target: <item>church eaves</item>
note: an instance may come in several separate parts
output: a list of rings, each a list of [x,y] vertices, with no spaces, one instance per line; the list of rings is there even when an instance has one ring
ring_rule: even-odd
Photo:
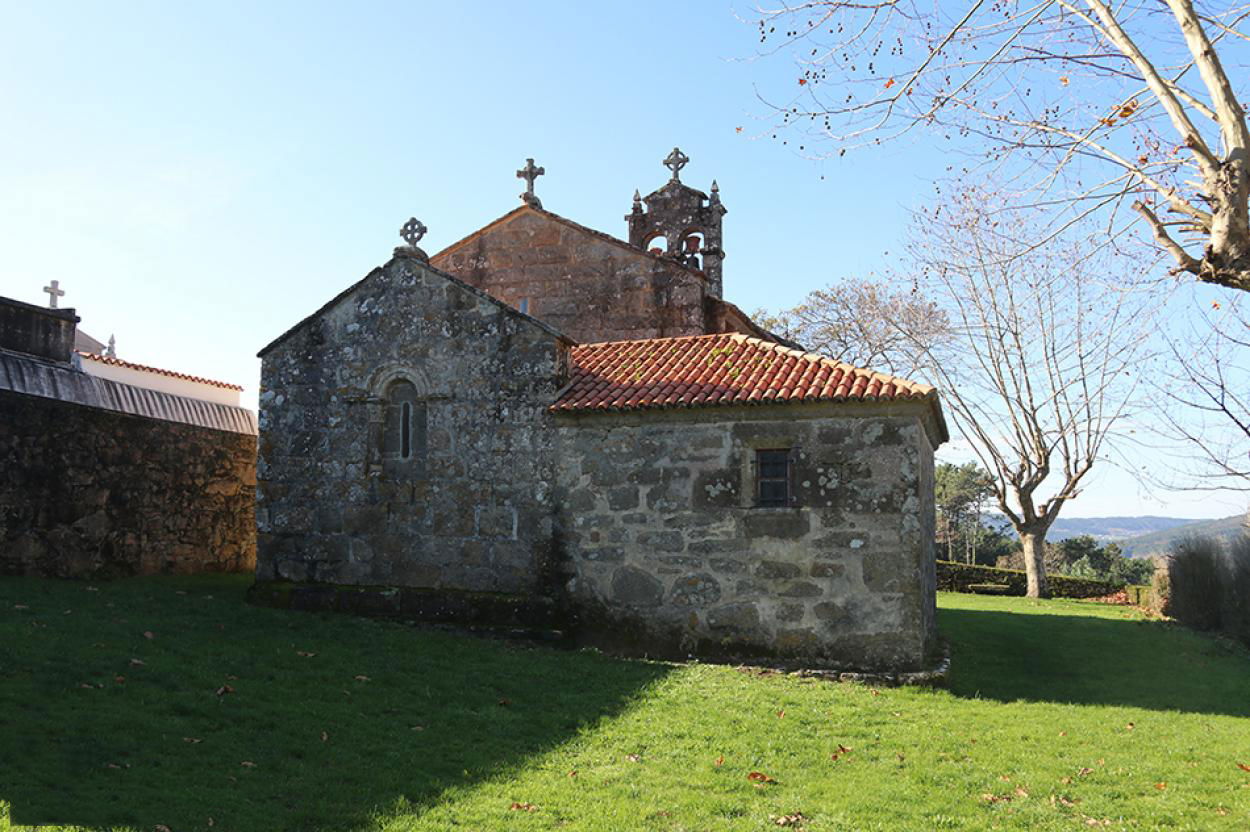
[[[570,353],[571,379],[550,409],[555,412],[632,411],[670,408],[826,402],[930,402],[941,442],[950,439],[935,387],[860,368],[827,357],[736,333],[712,335],[610,342],[577,346]]]

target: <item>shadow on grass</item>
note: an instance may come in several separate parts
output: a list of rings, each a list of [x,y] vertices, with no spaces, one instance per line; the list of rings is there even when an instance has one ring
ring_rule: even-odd
[[[1119,620],[1097,617],[959,609],[939,609],[939,627],[951,643],[953,655],[951,689],[957,696],[1010,701],[1018,700],[1120,706],[1250,717],[1250,658],[1243,649],[1162,621]]]
[[[231,832],[360,828],[392,812],[432,804],[445,790],[497,774],[568,739],[627,706],[631,699],[666,673],[665,666],[460,637],[356,618],[253,608],[242,603],[248,577],[141,579],[95,584],[0,578],[0,800],[11,803],[12,824],[78,824],[82,826],[227,830]]]

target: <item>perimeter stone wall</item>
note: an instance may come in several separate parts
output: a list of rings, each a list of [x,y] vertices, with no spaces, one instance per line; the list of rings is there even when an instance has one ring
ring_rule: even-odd
[[[933,651],[935,635],[933,452],[926,430],[925,404],[891,405],[797,405],[560,417],[559,489],[561,509],[558,531],[572,577],[568,587],[588,638],[658,655],[786,659],[812,666],[907,670],[922,667]],[[793,447],[796,508],[755,507],[754,450]]]
[[[0,574],[60,577],[113,577],[139,574],[249,571],[255,567],[254,501],[256,437],[132,415],[0,390]]]
[[[412,257],[397,257],[263,352],[259,419],[261,431],[257,515],[259,531],[258,581],[404,587],[447,593],[480,592],[549,597],[554,513],[553,431],[547,408],[567,378],[567,345],[555,332]],[[410,413],[409,456],[402,459],[395,421],[397,412]],[[399,601],[392,595],[378,601],[387,610]],[[393,401],[394,390],[408,391]]]

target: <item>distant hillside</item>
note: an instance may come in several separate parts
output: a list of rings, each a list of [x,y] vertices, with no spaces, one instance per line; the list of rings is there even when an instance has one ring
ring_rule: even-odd
[[[1226,541],[1232,539],[1245,530],[1244,524],[1246,517],[1243,513],[1225,518],[1213,520],[1189,521],[1160,530],[1138,535],[1119,541],[1127,554],[1136,557],[1145,557],[1165,553],[1172,542],[1188,535],[1202,535],[1215,537]]]
[[[1145,535],[1164,532],[1170,529],[1197,522],[1191,519],[1159,516],[1067,518],[1061,516],[1055,522],[1047,536],[1052,541],[1084,535],[1090,535],[1101,542],[1120,541]]]

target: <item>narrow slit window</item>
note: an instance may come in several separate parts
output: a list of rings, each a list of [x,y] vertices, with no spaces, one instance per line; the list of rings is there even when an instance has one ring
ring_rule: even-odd
[[[408,402],[402,403],[400,428],[401,450],[401,458],[406,460],[411,458],[411,438],[412,416],[412,405]]]
[[[791,502],[791,454],[789,449],[768,449],[756,451],[757,504],[761,506],[789,506]]]

